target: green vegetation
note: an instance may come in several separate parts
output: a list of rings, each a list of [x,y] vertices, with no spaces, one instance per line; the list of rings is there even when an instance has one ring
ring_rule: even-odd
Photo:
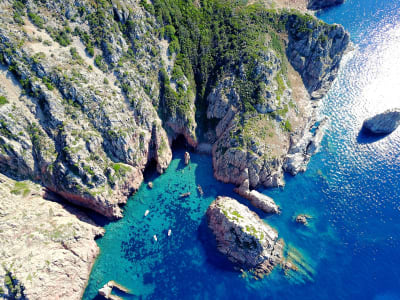
[[[44,28],[44,20],[39,16],[32,12],[29,12],[28,15],[32,22],[34,24],[38,27],[42,29]]]
[[[14,11],[14,13],[13,18],[16,23],[20,25],[24,25],[25,23],[22,18],[24,15],[25,17],[25,10],[26,0],[21,0],[23,1],[14,1],[13,5]]]
[[[0,96],[0,106],[7,104],[8,102],[7,98],[4,96]]]
[[[10,270],[6,269],[6,273],[4,277],[4,283],[7,288],[8,292],[10,296],[9,298],[18,300],[19,299],[25,299],[25,297],[24,293],[25,287],[17,279],[11,272]]]
[[[78,50],[74,47],[71,47],[70,49],[70,53],[73,59],[78,61],[79,63],[83,63],[83,59],[82,58],[77,51]]]
[[[23,195],[21,196],[26,197],[30,194],[30,190],[29,185],[27,182],[15,182],[13,189],[11,191],[12,194],[19,195]]]
[[[98,55],[96,56],[94,61],[96,66],[104,72],[108,71],[107,70],[107,65],[104,60],[102,56],[100,55]]]

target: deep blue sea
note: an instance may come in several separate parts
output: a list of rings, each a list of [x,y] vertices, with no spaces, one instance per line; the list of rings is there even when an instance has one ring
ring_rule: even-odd
[[[262,191],[275,199],[282,209],[280,216],[269,216],[257,211],[262,218],[277,230],[286,243],[286,254],[299,266],[299,271],[285,274],[279,268],[262,280],[257,281],[248,276],[243,278],[216,250],[214,240],[207,228],[204,214],[208,206],[217,195],[230,195],[246,203],[231,191],[233,186],[220,183],[213,178],[211,157],[193,154],[190,166],[183,165],[183,150],[177,150],[168,171],[161,176],[149,175],[147,179],[155,182],[152,190],[143,184],[137,194],[129,200],[125,208],[125,217],[120,221],[107,224],[105,236],[97,241],[101,249],[83,299],[94,299],[98,289],[111,279],[131,289],[133,296],[124,296],[124,299],[400,299],[400,129],[388,136],[380,139],[370,138],[358,133],[363,119],[388,108],[400,106],[400,0],[348,0],[342,5],[325,11],[318,16],[329,23],[340,23],[350,32],[355,51],[346,56],[337,81],[323,102],[321,113],[330,117],[330,124],[319,153],[313,157],[307,171],[295,177],[287,176],[284,189],[271,189]],[[292,218],[299,213],[306,213],[314,216],[308,227],[297,225]],[[202,198],[196,190],[197,183],[201,185],[205,193]],[[180,194],[190,191],[191,196],[183,200],[178,198]],[[157,235],[159,242],[154,242],[153,235]],[[167,230],[172,229],[172,235],[168,237]],[[143,217],[146,210],[150,211],[147,217]]]

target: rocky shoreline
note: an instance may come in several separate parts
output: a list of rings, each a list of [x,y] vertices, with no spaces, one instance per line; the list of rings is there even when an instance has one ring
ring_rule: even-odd
[[[88,1],[36,1],[0,2],[0,62],[0,178],[2,182],[2,204],[6,209],[0,213],[2,248],[5,252],[5,269],[0,271],[0,283],[9,282],[2,289],[9,294],[24,287],[24,294],[31,299],[56,296],[62,299],[79,299],[83,292],[94,260],[99,251],[94,239],[104,232],[74,207],[43,199],[45,190],[52,191],[70,203],[88,208],[114,220],[123,217],[123,205],[142,183],[144,170],[153,164],[160,174],[167,168],[172,158],[172,143],[181,135],[194,149],[212,155],[215,178],[237,185],[236,191],[266,213],[279,213],[279,208],[272,200],[253,189],[261,185],[272,187],[284,185],[283,173],[288,172],[294,175],[305,170],[311,155],[316,152],[323,133],[324,121],[311,133],[310,129],[315,128],[317,103],[329,89],[337,74],[341,59],[349,43],[349,37],[342,26],[325,24],[312,16],[292,11],[267,11],[261,20],[274,20],[261,28],[271,28],[263,33],[267,46],[245,49],[249,53],[240,54],[232,67],[228,64],[212,75],[209,85],[201,87],[194,79],[202,76],[182,70],[184,65],[177,58],[177,38],[171,28],[158,23],[154,10],[134,0],[96,5]],[[197,90],[207,91],[200,100],[194,95]],[[16,235],[26,237],[18,243],[10,243]],[[26,265],[15,265],[15,261],[26,258]],[[22,249],[27,246],[33,251],[29,254]],[[262,267],[269,270],[275,263]],[[185,163],[191,161],[188,153]],[[46,253],[55,254],[46,259]],[[256,57],[252,64],[249,57]],[[31,225],[24,225],[27,218]]]

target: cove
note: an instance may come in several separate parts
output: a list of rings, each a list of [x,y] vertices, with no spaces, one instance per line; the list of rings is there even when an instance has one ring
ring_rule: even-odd
[[[190,166],[183,166],[183,150],[175,150],[173,162],[162,176],[149,175],[147,179],[153,181],[155,188],[149,189],[145,182],[124,208],[124,219],[105,225],[106,235],[98,241],[101,252],[93,268],[90,280],[83,299],[95,299],[98,289],[110,280],[115,280],[130,289],[134,294],[124,299],[279,299],[400,299],[400,202],[400,132],[398,131],[383,139],[373,140],[358,133],[364,118],[400,104],[398,94],[400,62],[400,5],[398,1],[348,0],[342,5],[325,11],[318,16],[329,23],[341,23],[350,33],[355,48],[346,58],[337,80],[323,101],[322,114],[329,116],[330,122],[320,152],[313,157],[307,171],[294,177],[286,176],[286,186],[282,189],[261,190],[273,198],[282,209],[282,215],[270,216],[254,210],[268,223],[277,230],[286,243],[286,251],[299,266],[299,271],[286,274],[277,268],[270,276],[257,281],[234,270],[229,262],[217,252],[214,240],[207,228],[204,214],[209,204],[219,195],[231,196],[246,204],[248,202],[232,192],[233,186],[220,183],[213,178],[211,157],[191,153],[192,160]],[[313,216],[308,227],[299,226],[292,220],[299,212]],[[189,198],[179,199],[179,194],[191,192]],[[204,191],[204,196],[199,195],[197,188],[198,183]],[[150,210],[149,216],[144,217],[145,210]],[[168,228],[172,230],[171,237],[167,235]],[[153,235],[157,235],[158,243],[154,242]]]

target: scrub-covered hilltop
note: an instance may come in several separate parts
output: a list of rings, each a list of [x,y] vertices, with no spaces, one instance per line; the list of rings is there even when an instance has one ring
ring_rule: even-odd
[[[267,9],[265,5],[226,1],[196,1],[156,0],[151,4],[145,1],[35,1],[2,1],[0,13],[0,61],[2,65],[0,120],[0,165],[2,172],[12,177],[35,180],[71,202],[91,208],[104,215],[113,218],[122,216],[120,206],[141,184],[143,170],[153,161],[161,173],[171,161],[171,142],[182,134],[190,145],[212,152],[216,178],[240,185],[247,178],[252,188],[260,184],[271,186],[282,184],[283,165],[289,153],[296,154],[294,172],[302,170],[310,155],[308,148],[313,137],[307,133],[314,122],[314,104],[308,97],[321,98],[334,79],[343,53],[348,43],[348,35],[340,25],[328,25],[311,16],[294,11]]]

